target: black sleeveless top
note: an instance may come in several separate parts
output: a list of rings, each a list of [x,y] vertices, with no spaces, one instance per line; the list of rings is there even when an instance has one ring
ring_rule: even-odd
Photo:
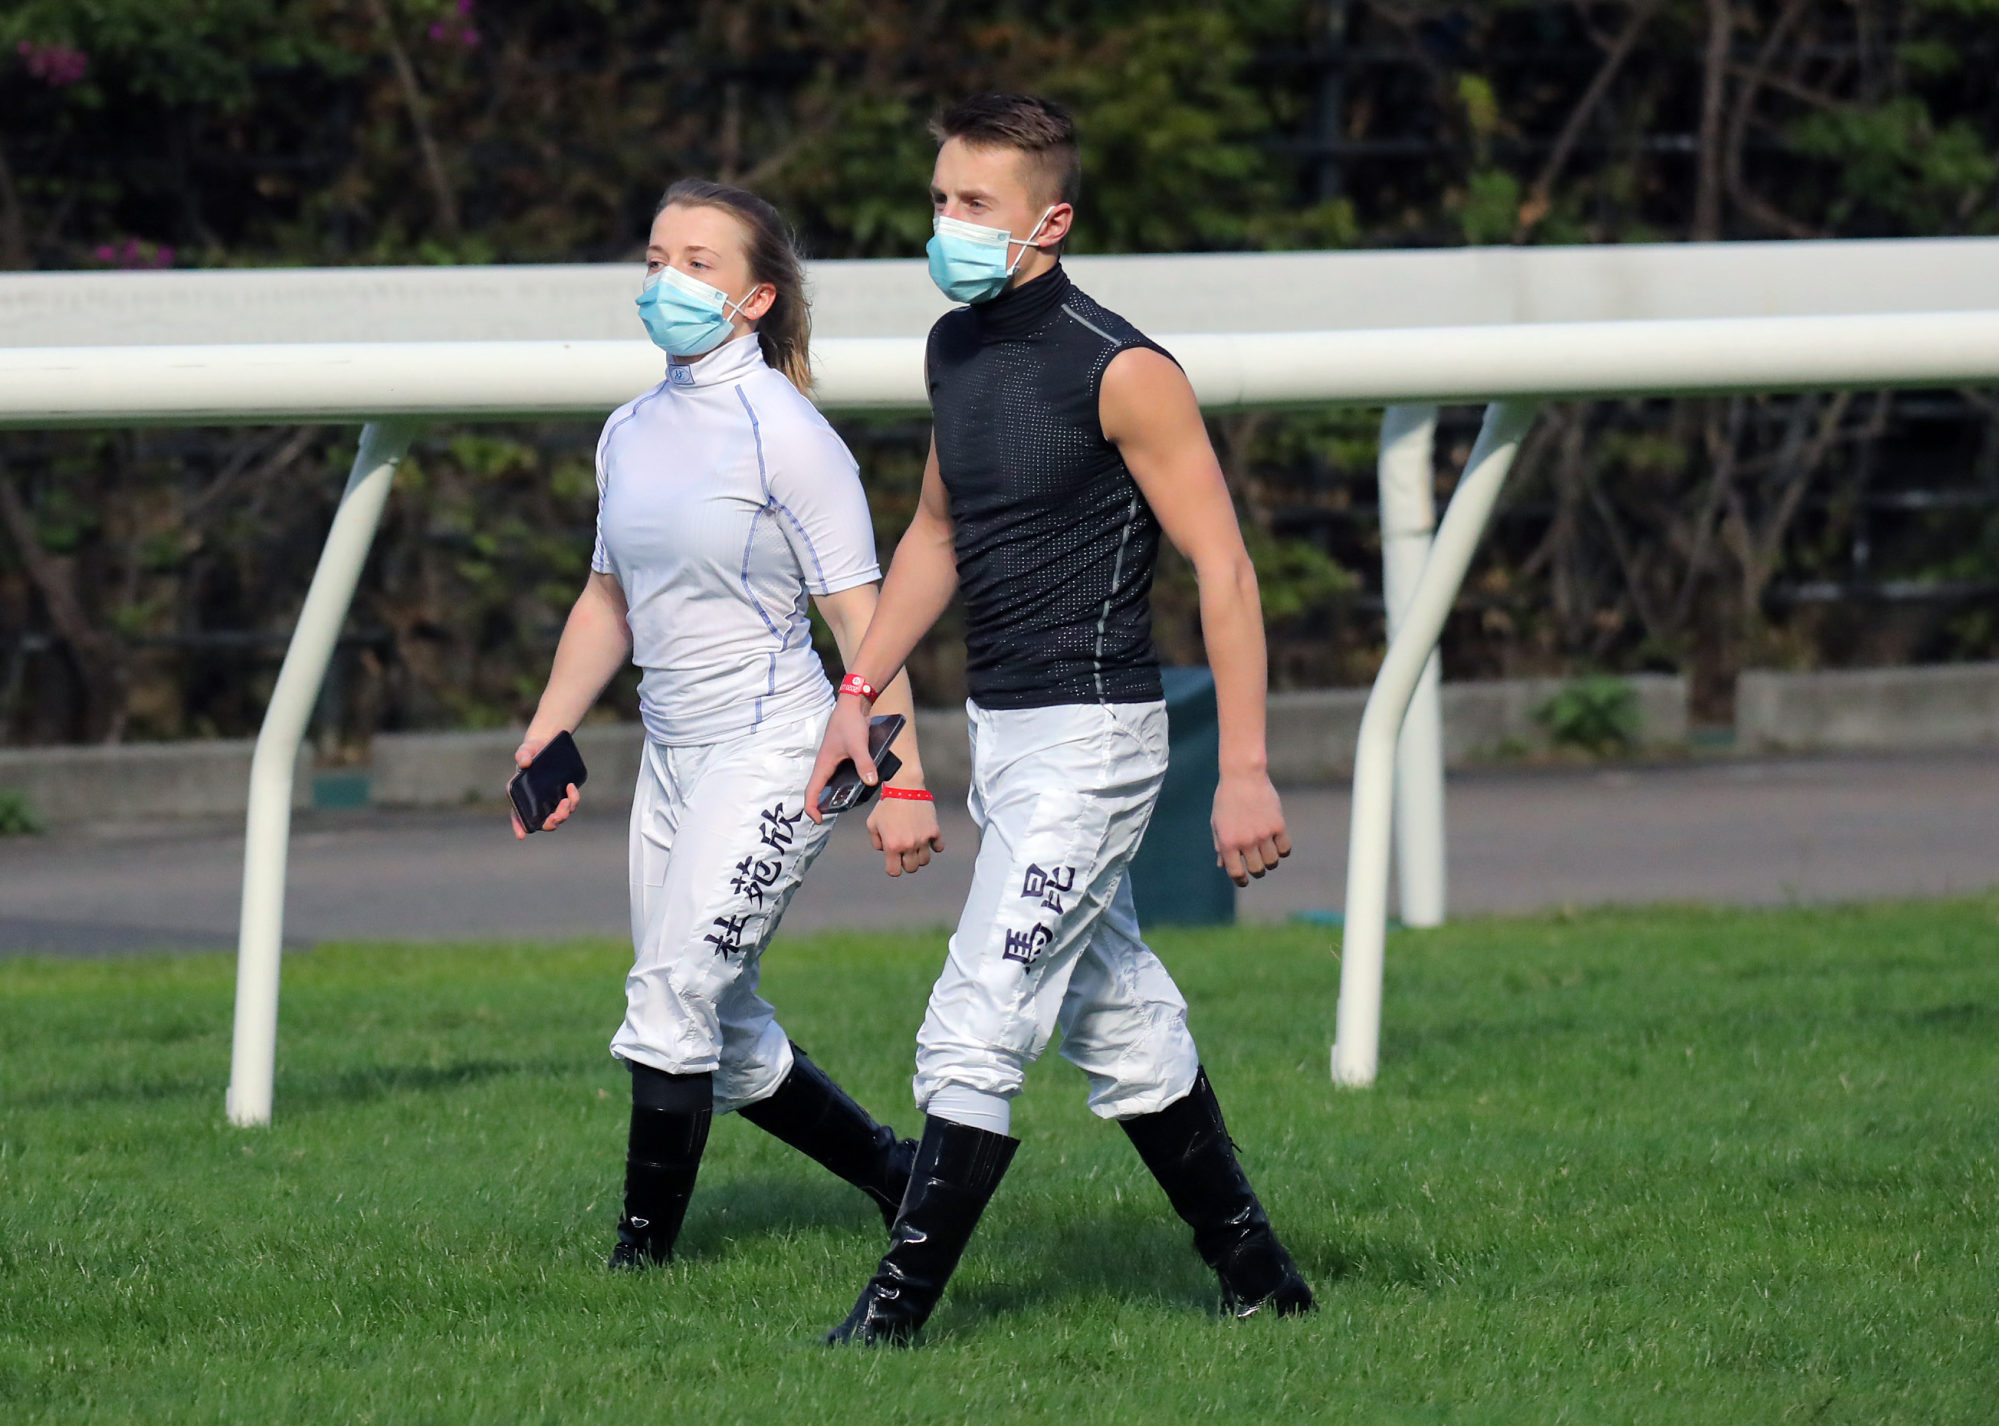
[[[1163,697],[1148,609],[1161,528],[1115,446],[1102,433],[1099,411],[1099,383],[1111,359],[1132,346],[1164,350],[1076,288],[1059,264],[1048,273],[984,303],[948,312],[930,331],[926,360],[940,470],[954,527],[957,570],[967,623],[967,683],[972,700],[987,709],[1155,701]]]

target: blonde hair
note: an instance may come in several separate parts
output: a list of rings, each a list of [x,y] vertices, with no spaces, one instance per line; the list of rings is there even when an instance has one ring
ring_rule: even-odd
[[[783,374],[802,393],[810,395],[812,380],[809,358],[810,310],[805,296],[802,266],[794,234],[777,209],[764,199],[748,190],[708,180],[685,179],[672,184],[661,199],[655,215],[674,205],[717,208],[732,215],[741,223],[746,235],[745,254],[753,281],[772,285],[777,296],[755,326],[759,342],[766,363]]]

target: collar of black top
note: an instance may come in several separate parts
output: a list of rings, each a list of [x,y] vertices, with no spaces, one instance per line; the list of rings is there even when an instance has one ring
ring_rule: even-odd
[[[1050,271],[1030,281],[1002,292],[999,296],[971,308],[988,334],[1001,338],[1020,337],[1035,328],[1075,289],[1059,261]]]

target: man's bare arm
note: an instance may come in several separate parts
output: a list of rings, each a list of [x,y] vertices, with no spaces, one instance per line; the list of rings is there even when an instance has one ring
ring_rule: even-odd
[[[867,823],[874,846],[884,854],[884,870],[892,877],[920,870],[943,845],[933,801],[882,798],[868,816]],[[851,665],[879,602],[879,585],[870,583],[816,598],[817,605],[838,645],[843,661]],[[899,673],[882,691],[872,713],[886,715],[901,714],[908,722],[894,745],[902,765],[888,785],[908,790],[923,790],[925,786],[912,697],[907,676]]]
[[[911,652],[945,610],[957,587],[954,533],[933,439],[925,469],[919,503],[910,525],[898,545],[866,632],[845,671],[860,674],[874,688],[885,691],[901,672]],[[867,750],[868,710],[858,698],[842,697],[833,713],[806,794],[807,815],[818,822],[818,794],[841,761],[851,757],[867,782],[876,781],[876,770]]]
[[[883,690],[900,671],[910,654],[947,607],[957,588],[954,532],[933,439],[926,463],[918,505],[909,527],[898,544],[865,637],[847,671],[859,673],[875,687]]]
[[[1117,447],[1169,539],[1193,563],[1199,586],[1203,636],[1217,691],[1221,774],[1215,802],[1214,827],[1218,860],[1240,886],[1272,869],[1291,849],[1279,799],[1268,778],[1265,727],[1267,661],[1257,580],[1240,533],[1233,504],[1190,385],[1178,365],[1156,351],[1135,347],[1116,356],[1106,370],[1099,395],[1103,432]]]

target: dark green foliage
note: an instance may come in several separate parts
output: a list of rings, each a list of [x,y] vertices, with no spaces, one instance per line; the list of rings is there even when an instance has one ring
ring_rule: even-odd
[[[10,790],[0,790],[0,837],[36,835],[44,831],[44,823],[25,794]]]
[[[1598,757],[1627,753],[1635,749],[1640,729],[1641,715],[1635,690],[1621,677],[1598,674],[1574,680],[1534,712],[1535,719],[1546,728],[1554,747],[1575,749]]]
[[[1085,137],[1085,199],[1074,243],[1081,252],[1999,233],[1999,13],[1988,0],[1646,0],[1407,4],[1376,0],[1016,0],[976,7],[917,0],[694,0],[682,5],[476,0],[22,0],[0,12],[0,268],[618,260],[632,257],[659,192],[690,173],[748,182],[780,204],[815,257],[915,256],[926,234],[927,116],[980,87],[1034,88],[1074,105]],[[1608,668],[1689,671],[1702,717],[1724,720],[1740,666],[1994,657],[1992,513],[1999,508],[1999,407],[1968,395],[1654,403],[1549,410],[1522,455],[1511,494],[1445,642],[1452,677]],[[20,491],[27,531],[0,530],[0,731],[14,741],[252,730],[342,469],[326,433],[0,436],[0,478]],[[324,738],[351,743],[373,730],[525,716],[588,545],[588,430],[433,431],[396,499],[328,700]],[[1281,687],[1361,680],[1380,657],[1370,413],[1265,413],[1213,422],[1272,608],[1272,675]],[[886,550],[913,502],[925,444],[921,423],[842,420],[866,471]],[[1161,576],[1159,642],[1174,659],[1202,656],[1190,575],[1170,564]],[[923,697],[949,702],[962,688],[948,629],[912,666]],[[1444,471],[1470,444],[1464,419],[1446,415]],[[16,544],[24,537],[57,558],[32,575]],[[73,591],[79,628],[50,614]]]

